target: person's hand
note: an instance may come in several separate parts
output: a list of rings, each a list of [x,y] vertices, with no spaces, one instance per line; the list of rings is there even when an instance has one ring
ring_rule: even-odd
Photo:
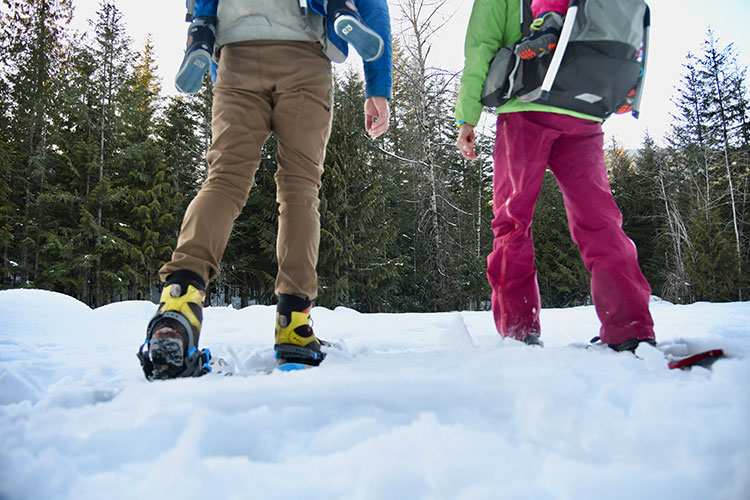
[[[456,145],[463,157],[472,160],[476,160],[477,156],[475,150],[475,137],[474,126],[467,123],[462,123]]]
[[[374,139],[382,135],[388,130],[389,124],[389,108],[388,101],[385,97],[379,96],[372,96],[366,100],[364,108],[365,116],[365,128],[370,137]]]

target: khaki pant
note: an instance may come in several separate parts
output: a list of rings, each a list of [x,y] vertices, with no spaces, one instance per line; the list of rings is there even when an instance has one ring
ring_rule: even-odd
[[[261,148],[272,131],[278,142],[276,181],[279,216],[277,240],[278,271],[276,285],[276,294],[291,294],[312,300],[317,296],[317,264],[320,236],[319,193],[326,145],[330,135],[332,115],[332,88],[331,65],[318,44],[309,42],[244,42],[223,47],[214,94],[212,127],[213,141],[207,156],[209,167],[208,177],[186,212],[172,260],[160,269],[161,280],[177,270],[189,270],[198,274],[207,282],[216,276],[234,222],[245,204],[261,159]]]

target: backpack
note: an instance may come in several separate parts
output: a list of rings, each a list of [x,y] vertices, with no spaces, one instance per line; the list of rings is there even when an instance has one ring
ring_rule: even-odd
[[[492,60],[482,93],[481,101],[485,106],[498,107],[514,97],[523,102],[545,104],[606,119],[628,101],[632,103],[632,115],[638,117],[647,59],[650,18],[649,6],[642,0],[571,0],[563,24],[557,46],[551,55],[524,60],[515,54],[515,44],[501,48]],[[522,0],[521,19],[522,38],[529,35],[532,18],[529,0]]]

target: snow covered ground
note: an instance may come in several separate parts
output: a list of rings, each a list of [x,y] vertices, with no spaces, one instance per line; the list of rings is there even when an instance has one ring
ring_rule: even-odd
[[[750,303],[676,305],[652,302],[658,339],[664,342],[685,338],[693,349],[720,347],[731,356],[706,369],[668,371],[662,356],[649,347],[639,348],[640,360],[631,354],[581,348],[599,329],[593,307],[542,310],[544,349],[504,340],[495,333],[489,312],[422,314],[363,314],[347,309],[313,309],[314,326],[321,337],[344,342],[347,352],[332,352],[320,368],[296,372],[263,374],[272,364],[273,307],[206,308],[202,346],[227,359],[237,372],[232,378],[215,376],[147,383],[135,356],[155,307],[149,302],[122,302],[93,310],[68,296],[37,290],[0,291],[0,499],[200,498],[205,499],[289,498],[434,499],[750,499]]]

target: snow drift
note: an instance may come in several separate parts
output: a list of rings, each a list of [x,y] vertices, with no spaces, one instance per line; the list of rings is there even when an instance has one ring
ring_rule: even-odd
[[[271,372],[274,307],[206,308],[201,345],[229,362],[237,374],[147,383],[135,356],[156,306],[148,302],[122,302],[92,310],[69,296],[37,290],[0,291],[0,499],[202,498],[523,499],[661,499],[669,498],[750,499],[750,303],[674,305],[657,301],[651,303],[658,341],[695,350],[721,347],[730,356],[715,363],[712,370],[669,371],[663,358],[648,350],[640,359],[630,354],[583,348],[600,327],[592,306],[542,311],[544,349],[500,338],[495,332],[489,311],[424,314],[362,314],[346,308],[312,310],[316,331],[321,338],[344,342],[345,351],[333,351],[319,368],[289,373]]]

